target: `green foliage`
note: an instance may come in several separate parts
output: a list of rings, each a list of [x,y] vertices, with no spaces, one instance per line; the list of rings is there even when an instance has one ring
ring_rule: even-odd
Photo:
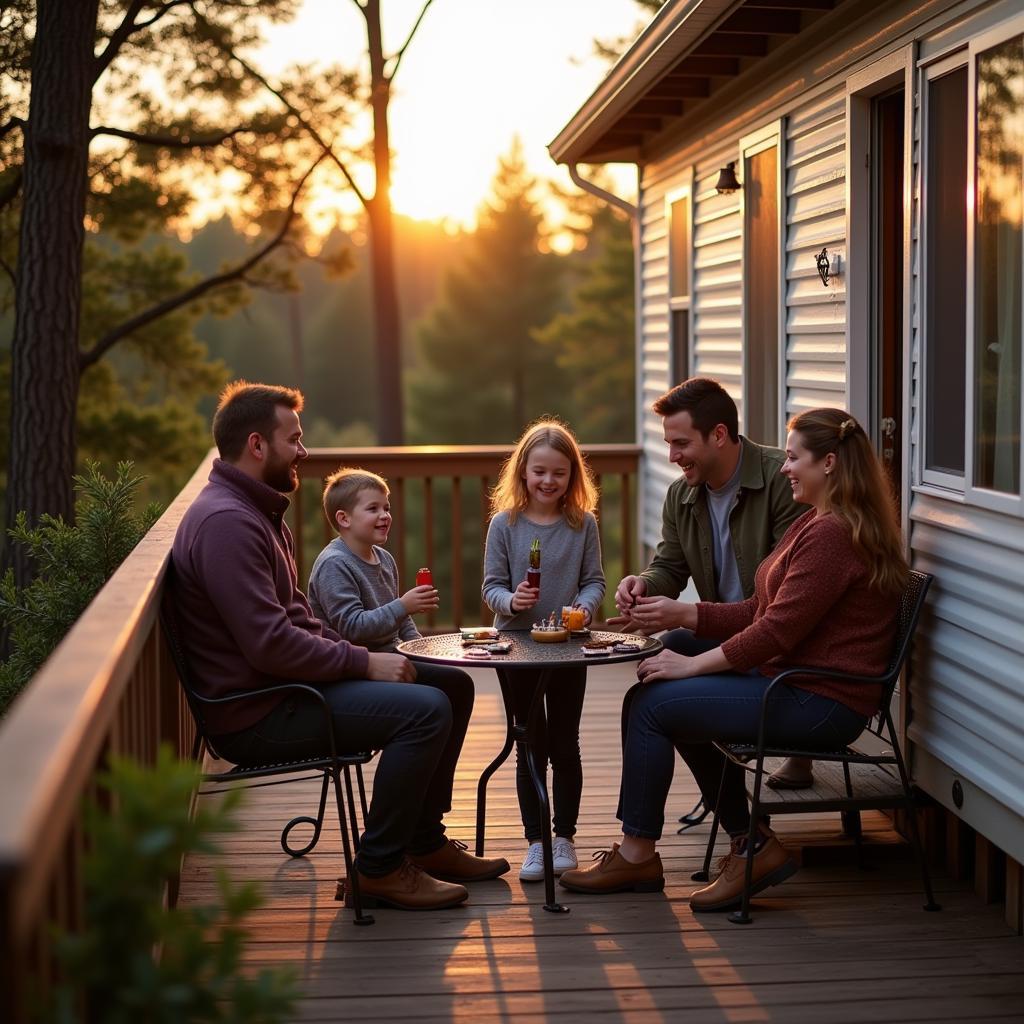
[[[557,363],[573,381],[574,412],[573,425],[579,438],[587,442],[624,442],[632,439],[635,431],[634,294],[634,256],[629,223],[606,206],[594,213],[587,245],[598,253],[582,267],[580,282],[572,295],[572,307],[535,333],[536,339],[552,350]]]
[[[518,142],[502,161],[493,185],[493,198],[483,207],[478,228],[461,263],[446,276],[440,298],[419,329],[419,364],[409,384],[415,440],[428,443],[513,442],[528,422],[541,414],[565,412],[567,382],[544,348],[533,338],[533,331],[548,322],[558,310],[561,294],[561,258],[543,250],[542,215],[535,197],[538,182],[527,173]]]
[[[197,1021],[224,1024],[270,1024],[290,1018],[296,993],[294,972],[264,969],[249,977],[239,973],[246,935],[244,919],[260,903],[256,884],[233,885],[222,869],[217,872],[218,903],[167,909],[162,901],[166,886],[188,854],[218,852],[214,835],[234,830],[241,791],[230,792],[218,801],[200,801],[192,815],[189,810],[200,773],[193,763],[176,760],[165,745],[152,768],[114,757],[110,770],[99,782],[110,791],[113,813],[93,803],[86,813],[90,848],[84,863],[86,930],[60,936],[57,949],[67,980],[58,991],[50,1019],[63,1024],[81,1020],[83,1005],[89,1020],[101,1024],[192,1024]]]
[[[119,463],[115,479],[104,478],[96,464],[89,464],[84,475],[76,476],[76,523],[70,526],[61,519],[44,515],[34,529],[20,512],[10,533],[13,542],[25,546],[36,569],[36,578],[25,588],[17,588],[11,569],[0,582],[0,623],[10,631],[11,655],[0,667],[0,713],[4,712],[71,627],[95,595],[155,521],[160,510],[152,505],[140,516],[133,511],[135,493],[142,479],[132,474],[132,463]]]

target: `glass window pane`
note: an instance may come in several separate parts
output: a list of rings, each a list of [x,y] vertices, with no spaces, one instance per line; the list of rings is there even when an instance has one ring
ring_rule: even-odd
[[[672,299],[689,297],[690,291],[690,204],[689,195],[670,203],[670,295]]]
[[[674,310],[671,314],[671,361],[670,366],[672,377],[669,383],[673,386],[687,379],[690,375],[689,330],[689,310]]]
[[[975,272],[975,382],[975,446],[974,483],[978,486],[1014,494],[1020,492],[1022,185],[1024,178],[1024,37],[1019,36],[981,53],[977,59],[977,131]]]
[[[963,477],[965,466],[965,367],[966,345],[967,170],[968,135],[967,70],[966,65],[932,81],[928,86],[925,227],[926,272],[925,293],[925,433],[925,467]]]

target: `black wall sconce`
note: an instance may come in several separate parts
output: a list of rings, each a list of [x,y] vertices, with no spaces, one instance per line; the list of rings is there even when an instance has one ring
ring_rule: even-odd
[[[823,285],[827,288],[829,284],[830,279],[839,275],[841,268],[841,259],[840,254],[836,253],[829,254],[827,248],[823,247],[821,251],[815,257],[816,268]]]
[[[730,161],[726,166],[721,168],[715,188],[718,194],[732,194],[738,191],[742,187],[735,174],[735,161]]]

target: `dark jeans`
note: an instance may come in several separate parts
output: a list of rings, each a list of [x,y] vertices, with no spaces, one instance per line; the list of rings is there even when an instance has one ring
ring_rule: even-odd
[[[745,834],[750,823],[743,768],[729,762],[713,746],[711,741],[750,742],[756,739],[763,695],[771,680],[765,676],[741,673],[721,673],[635,685],[624,698],[628,708],[618,815],[624,834],[659,840],[664,823],[664,806],[672,780],[676,750],[682,757],[695,777],[706,805],[715,810],[724,766],[726,773],[718,810],[722,826],[731,836]],[[865,727],[867,718],[829,698],[783,684],[773,691],[767,736],[774,743],[814,749],[833,749],[851,742]]]
[[[472,680],[465,672],[451,667],[420,664],[416,684],[352,680],[316,685],[324,695],[332,712],[336,748],[341,753],[372,749],[381,751],[374,776],[372,797],[356,862],[361,874],[380,877],[399,867],[406,851],[415,854],[433,852],[446,842],[442,816],[451,809],[453,778],[473,707],[474,689]],[[241,765],[273,759],[287,760],[327,753],[322,709],[305,700],[289,698],[249,729],[214,740],[219,754]]]
[[[534,746],[536,762],[544,773],[549,760],[552,770],[553,834],[570,839],[575,835],[581,800],[583,778],[579,739],[579,731],[586,686],[586,666],[569,666],[551,672],[545,696],[547,728]],[[516,784],[525,837],[529,843],[541,841],[543,825],[539,800],[529,772],[525,747],[517,742],[516,759]],[[539,680],[537,669],[497,668],[499,679],[509,692],[516,724],[525,724]]]

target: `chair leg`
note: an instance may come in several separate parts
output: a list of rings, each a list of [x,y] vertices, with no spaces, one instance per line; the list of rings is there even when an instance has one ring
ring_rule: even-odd
[[[360,846],[360,832],[356,813],[356,809],[349,765],[345,765],[344,769],[345,783],[352,840],[354,851],[358,853]],[[358,774],[360,766],[356,765],[357,772]],[[364,809],[364,822],[366,814]]]
[[[862,839],[862,829],[860,812],[856,810],[841,812],[842,827],[844,835],[854,840],[857,863],[860,870],[868,870],[865,862]],[[849,762],[844,761],[843,766],[846,794],[852,801],[852,782]]]
[[[707,817],[709,810],[702,797],[690,812],[681,816],[679,820],[681,827],[677,829],[677,834],[682,834],[701,823]]]
[[[330,770],[335,793],[340,831],[342,840],[344,860],[346,868],[346,885],[352,896],[352,905],[354,912],[354,924],[364,926],[374,924],[374,917],[363,912],[357,869],[353,861],[352,852],[342,791],[339,767],[335,764]],[[344,891],[343,887],[339,885],[339,899]],[[346,780],[348,775],[348,766],[345,766]]]
[[[740,910],[732,912],[727,919],[733,924],[749,924],[753,922],[749,912],[750,906],[754,857],[756,852],[754,848],[758,830],[760,805],[760,794],[763,775],[763,755],[760,755],[756,763],[753,795],[750,810],[750,822],[748,831],[744,878],[744,885]]]
[[[368,813],[368,806],[362,768],[362,764],[357,764],[356,769],[357,785],[360,798],[360,805],[362,813],[362,818],[365,823]]]
[[[691,875],[691,881],[710,882],[710,868],[719,827],[719,815],[717,809],[721,802],[721,796],[728,767],[728,760],[723,753],[723,766],[712,824],[703,864],[702,869]]]
[[[284,827],[280,839],[281,846],[285,853],[292,857],[297,858],[304,856],[313,850],[320,838],[324,816],[329,783],[329,775],[326,768],[323,773],[322,786],[317,817],[303,816],[298,816],[290,820]],[[314,830],[311,840],[302,849],[293,849],[288,842],[290,831],[296,826],[303,823],[311,824]]]

